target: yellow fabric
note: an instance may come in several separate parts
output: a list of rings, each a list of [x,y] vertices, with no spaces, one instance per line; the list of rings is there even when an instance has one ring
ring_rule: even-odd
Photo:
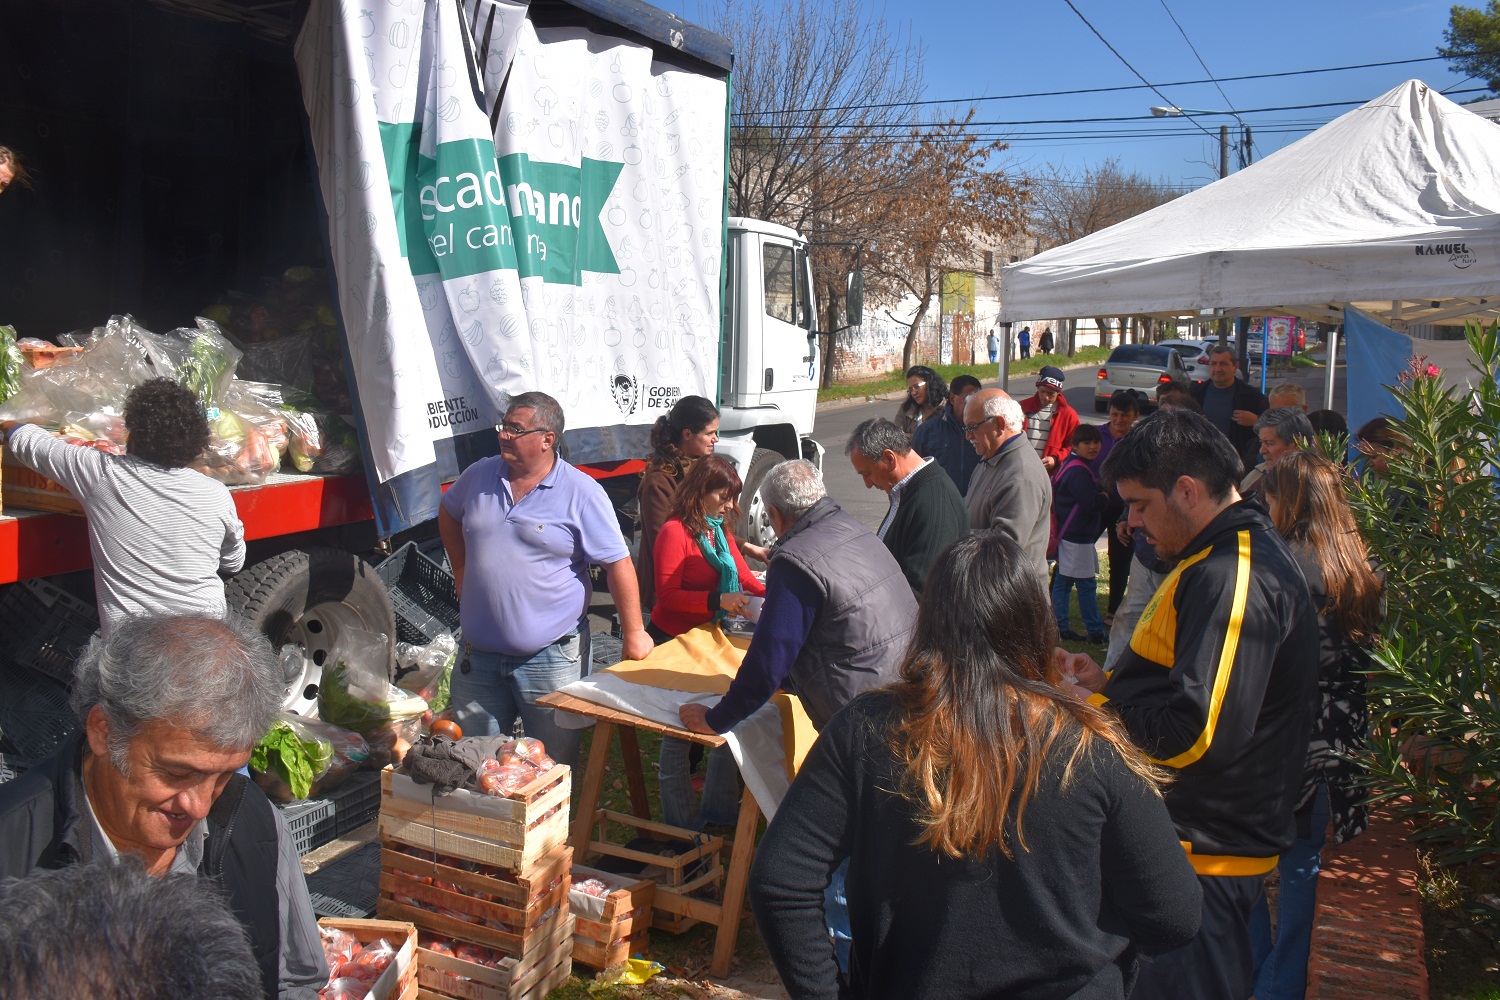
[[[1194,854],[1190,842],[1180,841],[1190,863],[1197,874],[1208,876],[1255,876],[1267,874],[1278,865],[1279,856],[1263,858],[1228,856],[1202,855]]]
[[[1248,596],[1250,578],[1251,536],[1247,529],[1238,533],[1237,568],[1230,617],[1225,633],[1208,708],[1208,716],[1203,729],[1193,745],[1180,754],[1161,762],[1169,767],[1183,768],[1199,760],[1211,745],[1233,669]]]
[[[726,635],[718,626],[704,625],[690,630],[655,648],[643,661],[623,661],[605,670],[627,681],[647,686],[696,694],[709,693],[723,695],[728,691],[749,646],[749,638]],[[792,780],[818,734],[797,696],[778,691],[771,698],[781,715],[784,752],[788,778]]]
[[[1206,557],[1213,549],[1205,548],[1177,565],[1157,589],[1142,613],[1132,633],[1129,646],[1135,653],[1152,662],[1169,667],[1175,662],[1175,645],[1176,623],[1175,593],[1182,572]]]
[[[1086,699],[1088,704],[1096,706],[1102,706],[1108,703],[1109,699],[1101,692],[1095,692]]]

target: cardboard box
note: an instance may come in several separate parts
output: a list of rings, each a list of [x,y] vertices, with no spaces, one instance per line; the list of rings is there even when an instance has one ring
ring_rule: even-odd
[[[0,456],[0,490],[3,490],[4,500],[12,507],[59,513],[83,514],[80,502],[63,487],[19,462],[8,450]]]
[[[366,996],[366,1000],[415,1000],[418,993],[417,972],[417,937],[415,925],[405,921],[322,918],[318,925],[347,931],[364,945],[383,937],[398,948],[396,958],[382,973]]]

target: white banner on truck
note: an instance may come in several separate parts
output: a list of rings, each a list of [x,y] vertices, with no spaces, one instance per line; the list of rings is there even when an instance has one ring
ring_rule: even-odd
[[[296,51],[324,197],[341,307],[369,451],[380,483],[439,462],[445,440],[492,427],[510,394],[539,388],[564,404],[575,462],[639,457],[646,428],[682,394],[716,395],[724,216],[726,82],[654,60],[649,46],[576,28],[534,28],[522,4],[502,0],[413,0],[369,5],[313,0]]]

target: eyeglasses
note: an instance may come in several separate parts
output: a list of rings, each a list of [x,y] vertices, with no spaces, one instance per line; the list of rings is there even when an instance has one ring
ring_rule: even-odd
[[[908,390],[913,390],[925,387],[927,383],[924,381],[917,381],[908,385]]]
[[[985,418],[973,424],[964,424],[963,428],[966,434],[972,434],[989,421],[996,419],[997,414]]]
[[[496,430],[500,436],[513,439],[519,438],[533,434],[546,432],[548,428],[534,428],[528,429],[509,424],[501,424],[496,426]]]

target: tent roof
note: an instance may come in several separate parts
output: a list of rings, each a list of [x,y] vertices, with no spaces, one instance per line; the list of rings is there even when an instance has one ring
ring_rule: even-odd
[[[1218,311],[1225,315],[1291,314],[1337,321],[1345,304],[1353,304],[1395,326],[1500,317],[1500,127],[1412,79],[1255,164],[1135,218],[1003,268],[1001,289],[1001,320],[1130,315],[1177,315]]]

